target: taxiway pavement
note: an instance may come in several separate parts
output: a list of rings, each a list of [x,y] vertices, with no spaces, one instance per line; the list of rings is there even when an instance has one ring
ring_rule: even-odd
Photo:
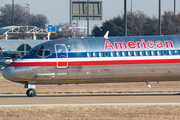
[[[122,93],[124,94],[120,93],[113,94],[108,93],[101,94],[103,93],[96,93],[92,94],[39,94],[35,97],[28,97],[24,94],[0,94],[0,107],[7,106],[37,106],[56,105],[107,105],[156,105],[180,105],[180,93]]]

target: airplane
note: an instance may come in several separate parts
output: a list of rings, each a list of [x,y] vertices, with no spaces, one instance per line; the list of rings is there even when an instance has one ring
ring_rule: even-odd
[[[96,83],[107,83],[130,82],[144,82],[150,87],[149,82],[172,81],[180,81],[180,35],[173,35],[151,36],[132,36],[112,37],[108,37],[108,31],[104,37],[71,38],[64,38],[56,40],[51,40],[40,44],[31,49],[28,54],[19,59],[14,61],[8,65],[3,69],[2,74],[5,78],[11,81],[24,84],[28,89],[26,93],[28,97],[36,96],[35,85],[54,84],[73,84]]]

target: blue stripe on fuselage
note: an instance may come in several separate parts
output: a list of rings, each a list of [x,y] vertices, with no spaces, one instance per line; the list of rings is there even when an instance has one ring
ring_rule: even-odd
[[[170,55],[170,50],[144,50],[144,51],[113,51],[111,52],[107,51],[101,52],[102,53],[102,57],[112,57],[112,52],[113,52],[113,57],[130,57],[130,56],[132,57],[133,56],[164,56],[164,51],[166,51],[166,55]],[[95,56],[93,56],[93,52],[78,52],[76,53],[71,52],[69,53],[68,54],[68,58],[86,58],[88,53],[91,53],[88,55],[90,55],[89,57],[95,57]],[[21,58],[23,59],[39,59],[52,58],[56,58],[56,53],[52,53],[51,55],[46,57],[42,57],[35,55],[26,55]],[[172,55],[180,55],[180,50],[178,50],[178,54],[174,52],[176,51],[175,50],[171,50],[172,52],[171,56]],[[67,55],[65,53],[61,54],[62,53],[58,53],[59,58],[61,58],[62,55],[62,59],[64,55],[66,59]],[[96,57],[101,57],[99,55],[100,52],[95,52],[96,54]],[[160,51],[160,54],[158,55],[158,51]],[[125,55],[123,56],[123,52],[125,52]],[[152,51],[154,51],[154,55],[152,53]],[[119,56],[118,56],[117,52],[119,52]],[[148,55],[147,54],[146,52],[148,52]],[[130,52],[132,53],[130,54],[129,52]],[[135,52],[136,52],[136,55],[135,54]],[[143,53],[140,53],[141,52]]]

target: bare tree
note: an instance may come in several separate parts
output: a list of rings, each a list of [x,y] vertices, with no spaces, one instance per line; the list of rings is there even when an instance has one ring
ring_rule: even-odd
[[[119,16],[117,17],[116,17],[112,19],[108,20],[104,22],[103,21],[102,27],[99,27],[103,30],[101,32],[97,26],[96,25],[92,31],[92,35],[95,36],[103,36],[107,31],[111,32],[109,34],[109,36],[123,36],[124,34],[124,17]],[[143,29],[143,25],[146,21],[147,16],[142,12],[138,11],[136,12],[128,12],[127,16],[128,18],[128,22],[127,20],[128,26],[128,36],[142,35]]]
[[[153,18],[149,17],[142,12],[138,11],[134,12],[128,12],[127,16],[128,18],[128,22],[127,20],[128,26],[128,36],[133,36],[150,35],[157,35],[158,33],[158,20],[155,16],[151,17]],[[100,28],[101,28],[101,30],[96,26],[93,28],[92,33],[93,36],[102,36],[104,35],[106,31],[110,31],[109,36],[123,36],[124,30],[124,17],[119,16],[112,19],[105,21]],[[162,34],[167,35],[180,34],[180,13],[176,15],[175,16],[173,12],[168,11],[167,13],[166,11],[162,17]]]
[[[96,25],[95,25],[92,31],[92,35],[98,37],[99,37],[103,36],[101,30],[102,32],[101,28]]]
[[[162,34],[167,35],[180,34],[180,13],[176,15],[174,15],[174,12],[173,12],[167,11],[169,12],[164,12],[164,16],[163,14],[162,19],[163,17],[162,22]]]
[[[29,13],[28,10],[18,4],[15,4],[14,7],[14,25],[23,26],[27,25],[32,26],[36,26],[44,29],[45,27],[46,29],[46,25],[48,22],[47,17],[45,15],[41,14],[34,15]],[[0,19],[0,27],[9,26],[13,25],[12,24],[12,6],[10,4],[6,4],[4,8],[1,10]]]
[[[28,19],[30,15],[28,11],[23,7],[17,4],[15,4],[14,7],[14,24],[17,25],[26,25],[30,24],[28,23],[29,21]],[[6,4],[5,6],[1,11],[1,20],[0,18],[1,27],[12,25],[12,6],[10,4]]]
[[[30,25],[39,27],[40,28],[45,29],[46,27],[47,22],[48,24],[48,20],[46,16],[42,14],[38,14],[36,15],[31,15],[31,18]]]
[[[141,36],[143,33],[143,26],[146,21],[147,17],[144,13],[140,11],[135,11],[137,12],[128,12],[127,16],[128,22],[127,21],[128,25],[128,36]]]
[[[143,26],[143,35],[158,35],[158,20],[154,15],[153,18],[148,17],[146,20],[146,21]]]

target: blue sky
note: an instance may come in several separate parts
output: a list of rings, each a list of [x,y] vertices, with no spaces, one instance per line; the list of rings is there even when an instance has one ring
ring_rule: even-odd
[[[49,21],[49,24],[54,24],[65,23],[69,22],[69,0],[14,0],[15,4],[21,4],[19,5],[25,6],[24,2],[25,3],[30,3],[30,4],[31,10],[30,8],[31,13],[36,14],[42,14],[46,15]],[[108,20],[119,15],[123,15],[124,11],[124,0],[102,0],[103,2],[103,21],[94,21],[90,22],[91,29],[96,23],[96,25],[101,26],[101,23],[106,20]],[[132,2],[133,8],[132,6],[133,11],[135,11],[139,10],[143,12],[149,16],[153,16],[153,15],[158,18],[158,4],[159,0],[132,0]],[[163,15],[164,11],[174,11],[174,0],[161,0],[162,4],[162,13]],[[12,4],[12,0],[1,0],[0,5],[0,6],[4,6],[6,4]],[[180,13],[180,0],[176,0],[176,13]],[[131,0],[127,0],[127,10],[130,11],[131,7]],[[85,21],[81,21],[83,22],[79,22],[79,25],[86,24]]]

